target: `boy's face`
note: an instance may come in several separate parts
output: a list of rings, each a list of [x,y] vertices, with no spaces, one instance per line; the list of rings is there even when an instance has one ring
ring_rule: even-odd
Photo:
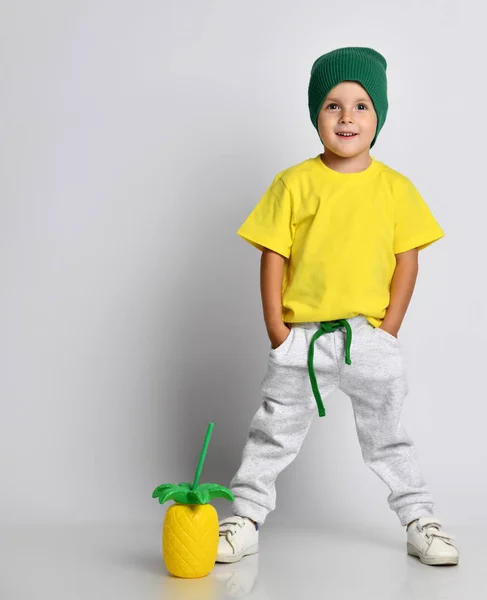
[[[377,116],[371,98],[360,84],[354,81],[344,81],[333,88],[325,99],[318,116],[318,131],[325,148],[339,156],[349,158],[368,151],[376,132],[377,124]],[[357,135],[349,137],[338,136],[338,132],[352,132]]]

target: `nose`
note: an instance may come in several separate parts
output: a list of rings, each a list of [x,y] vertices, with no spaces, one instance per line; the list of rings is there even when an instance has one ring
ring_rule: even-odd
[[[340,120],[339,121],[340,123],[351,122],[353,121],[352,117],[346,112],[344,111],[341,116]]]

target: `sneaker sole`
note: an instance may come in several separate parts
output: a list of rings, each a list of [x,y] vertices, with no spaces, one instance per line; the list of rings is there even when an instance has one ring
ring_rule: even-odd
[[[426,557],[421,555],[411,543],[407,543],[407,551],[408,555],[414,556],[419,558],[422,563],[429,565],[454,565],[458,564],[458,557]]]
[[[240,553],[235,555],[217,555],[216,562],[227,563],[231,563],[236,562],[240,560],[247,555],[251,555],[257,553],[259,549],[259,545],[255,544],[245,549]]]

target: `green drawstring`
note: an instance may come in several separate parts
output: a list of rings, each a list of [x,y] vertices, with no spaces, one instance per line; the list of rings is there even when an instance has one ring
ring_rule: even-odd
[[[351,363],[350,354],[350,350],[352,338],[352,331],[350,325],[346,319],[339,319],[337,320],[320,322],[320,327],[313,337],[310,344],[308,355],[308,369],[313,392],[318,406],[318,413],[320,417],[326,415],[326,413],[319,391],[313,365],[314,353],[314,345],[316,340],[323,334],[333,332],[343,326],[346,330],[345,361],[349,366]]]

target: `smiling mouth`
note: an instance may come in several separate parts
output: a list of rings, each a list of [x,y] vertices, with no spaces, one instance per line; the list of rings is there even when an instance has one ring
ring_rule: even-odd
[[[357,136],[359,134],[355,133],[345,134],[345,135],[342,133],[336,133],[336,135],[342,139],[351,139]]]

